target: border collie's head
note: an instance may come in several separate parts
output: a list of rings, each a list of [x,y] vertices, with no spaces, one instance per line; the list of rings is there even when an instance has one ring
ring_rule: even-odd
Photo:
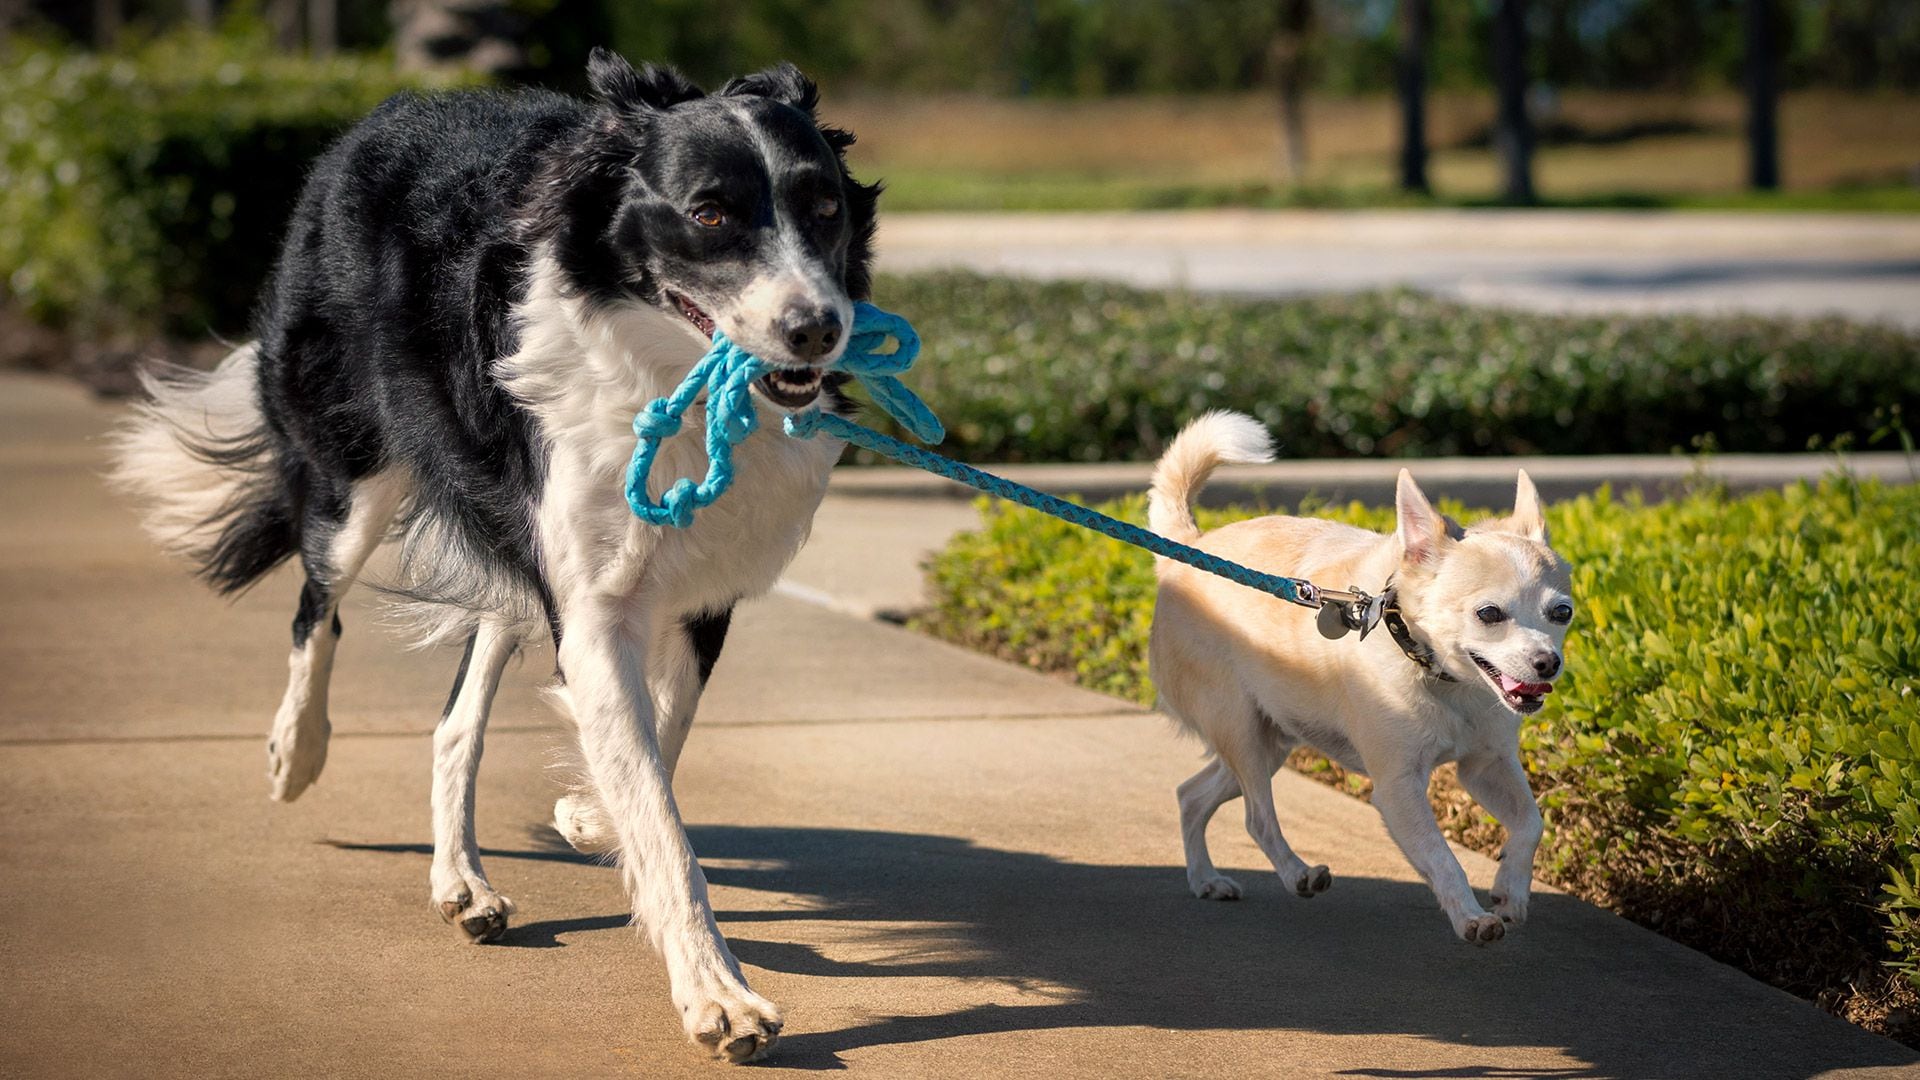
[[[784,369],[760,381],[762,393],[779,405],[797,409],[811,403],[822,388],[821,367],[840,356],[851,326],[853,301],[866,296],[878,185],[860,185],[848,172],[843,154],[854,136],[816,121],[817,87],[790,63],[732,80],[711,96],[671,69],[646,64],[637,70],[614,53],[595,48],[587,68],[597,104],[593,124],[545,168],[528,207],[531,236],[548,241],[571,286],[597,304],[646,303],[671,313],[704,339],[717,328],[745,349]]]

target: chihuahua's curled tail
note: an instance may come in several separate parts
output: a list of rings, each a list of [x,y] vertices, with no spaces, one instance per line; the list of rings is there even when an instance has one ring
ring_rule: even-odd
[[[1191,502],[1219,464],[1262,464],[1274,460],[1274,446],[1269,432],[1253,418],[1233,411],[1215,410],[1193,421],[1178,435],[1162,457],[1153,475],[1149,498],[1149,525],[1154,531],[1170,539],[1190,544],[1202,534],[1191,511]]]

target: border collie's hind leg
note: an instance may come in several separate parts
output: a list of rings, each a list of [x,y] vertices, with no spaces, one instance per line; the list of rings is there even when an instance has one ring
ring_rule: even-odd
[[[430,882],[432,901],[442,916],[475,943],[495,941],[505,933],[514,904],[494,891],[482,870],[475,831],[475,788],[483,747],[484,730],[504,666],[516,650],[518,640],[510,626],[485,619],[470,638],[447,708],[434,737],[434,766],[432,792],[434,851]]]
[[[275,718],[268,744],[270,797],[286,803],[297,799],[319,776],[325,764],[330,728],[327,712],[328,688],[335,648],[341,628],[337,612],[339,601],[389,530],[407,488],[397,475],[377,474],[354,482],[345,500],[329,500],[317,491],[308,493],[301,530],[301,560],[307,576],[295,614],[287,691]]]

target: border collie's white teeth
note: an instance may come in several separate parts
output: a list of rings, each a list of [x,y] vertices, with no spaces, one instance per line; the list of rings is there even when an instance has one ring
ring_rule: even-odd
[[[787,369],[782,367],[758,379],[755,384],[768,399],[781,406],[795,409],[804,408],[817,398],[824,384],[824,370],[817,368]]]

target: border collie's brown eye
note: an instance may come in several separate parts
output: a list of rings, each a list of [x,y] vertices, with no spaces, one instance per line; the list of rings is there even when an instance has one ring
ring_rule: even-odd
[[[712,228],[722,225],[726,219],[724,212],[718,206],[708,203],[694,208],[690,215],[695,222],[703,227]]]
[[[1555,605],[1548,613],[1549,619],[1553,622],[1562,624],[1569,623],[1573,615],[1573,609],[1571,605],[1563,602]]]
[[[822,197],[815,204],[814,211],[817,216],[824,218],[833,218],[838,215],[840,208],[840,203],[838,199],[830,197]]]
[[[1476,611],[1477,618],[1484,624],[1498,624],[1506,619],[1505,613],[1498,607],[1494,605],[1484,605]]]

